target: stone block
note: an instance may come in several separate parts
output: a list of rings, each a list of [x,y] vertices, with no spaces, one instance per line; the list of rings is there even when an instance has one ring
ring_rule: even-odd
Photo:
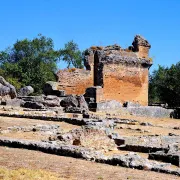
[[[174,110],[172,109],[166,109],[161,107],[151,106],[144,106],[136,107],[131,106],[126,109],[132,114],[132,115],[146,117],[152,117],[159,118],[166,117],[170,117],[170,116]]]
[[[91,102],[94,101],[92,102],[97,103],[103,101],[103,88],[100,86],[92,86],[94,87],[90,87],[86,89],[86,92],[84,96],[87,101],[87,102],[91,100]]]
[[[150,153],[148,158],[151,159],[160,161],[167,162],[180,167],[180,152],[169,153],[165,153],[161,151],[157,151],[159,152],[151,153]]]

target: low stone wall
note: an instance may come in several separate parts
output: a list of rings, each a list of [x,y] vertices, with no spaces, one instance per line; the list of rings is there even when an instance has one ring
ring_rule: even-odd
[[[47,142],[36,141],[24,140],[13,139],[9,138],[2,138],[1,136],[0,141],[0,146],[5,146],[17,148],[22,148],[26,149],[33,150],[41,151],[47,153],[60,155],[64,156],[68,156],[72,157],[85,159],[88,160],[92,160],[98,157],[101,157],[102,154],[100,152],[96,152],[89,150],[91,149],[86,149],[78,146],[70,145],[63,145],[51,144]]]
[[[134,137],[124,137],[126,144],[129,145],[144,146],[150,149],[151,148],[156,148],[160,150],[160,148],[164,148],[167,149],[169,148],[169,144],[176,143],[180,143],[180,136],[136,136]]]
[[[172,109],[166,109],[161,107],[151,106],[141,106],[137,107],[128,107],[127,109],[132,115],[146,117],[162,118],[165,117],[171,117],[171,114],[175,111]]]
[[[170,153],[170,154],[162,152],[157,152],[149,154],[149,158],[147,159],[158,160],[159,160],[163,162],[171,162],[171,164],[175,165],[180,167],[180,152]]]
[[[83,119],[73,118],[66,118],[58,116],[54,116],[42,115],[36,115],[26,114],[10,113],[0,113],[0,116],[9,117],[25,118],[35,119],[39,120],[54,121],[65,122],[76,125],[86,125],[86,123]]]
[[[26,149],[39,151],[47,153],[59,155],[85,159],[85,160],[89,160],[97,162],[102,163],[130,168],[142,170],[146,170],[160,172],[180,176],[180,170],[178,169],[170,168],[170,164],[164,163],[152,162],[134,153],[131,153],[124,155],[104,156],[101,152],[97,151],[93,151],[89,149],[84,148],[72,145],[63,145],[51,144],[47,142],[34,141],[26,140],[20,140],[8,138],[5,138],[1,137],[0,140],[0,146],[6,146],[16,148],[22,148]]]

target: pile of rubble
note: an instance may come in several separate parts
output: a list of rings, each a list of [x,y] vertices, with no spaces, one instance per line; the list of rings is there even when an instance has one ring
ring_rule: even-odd
[[[7,82],[3,77],[0,77],[0,100],[1,105],[11,106],[12,107],[21,107],[31,109],[41,110],[46,109],[46,110],[51,109],[56,110],[61,110],[67,112],[77,113],[88,114],[89,109],[87,104],[84,98],[84,96],[80,95],[81,96],[75,95],[70,95],[66,96],[64,91],[58,90],[57,89],[57,83],[55,82],[47,82],[44,87],[44,95],[32,96],[29,95],[33,94],[34,90],[31,86],[28,86],[21,88],[17,93],[15,87]]]

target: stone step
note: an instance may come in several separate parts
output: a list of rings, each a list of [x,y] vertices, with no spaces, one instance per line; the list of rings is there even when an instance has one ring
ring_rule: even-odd
[[[165,153],[162,151],[158,151],[160,152],[150,153],[148,159],[156,160],[164,162],[167,162],[180,167],[180,152],[169,153]]]

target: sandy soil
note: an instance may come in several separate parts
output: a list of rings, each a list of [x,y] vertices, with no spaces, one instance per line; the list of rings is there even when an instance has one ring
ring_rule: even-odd
[[[70,124],[68,123],[63,122],[49,121],[40,120],[24,118],[5,117],[0,117],[0,127],[3,131],[3,129],[7,129],[7,127],[14,126],[29,126],[43,124],[41,125],[45,124],[58,125],[61,126],[59,127],[65,130],[66,131],[73,130],[71,129],[79,128],[79,126]]]
[[[169,135],[169,133],[175,134],[176,135],[180,135],[180,130],[176,130],[171,128],[161,127],[144,126],[138,125],[130,125],[122,124],[118,124],[115,130],[115,132],[116,132],[123,136],[132,136],[149,135]]]
[[[140,117],[129,115],[125,115],[127,116],[120,116],[120,118],[137,120],[137,121],[142,122],[147,122],[151,123],[156,126],[159,126],[171,128],[176,127],[180,127],[180,121],[179,119],[163,118],[156,118]]]
[[[24,167],[30,169],[41,169],[52,172],[58,173],[58,177],[59,176],[66,179],[80,179],[84,180],[88,179],[93,180],[98,179],[102,180],[107,179],[120,179],[145,180],[143,179],[152,180],[160,179],[167,180],[171,179],[173,180],[180,179],[180,177],[176,177],[176,176],[157,173],[156,172],[142,171],[107,165],[90,162],[85,161],[68,157],[64,157],[53,155],[43,153],[34,151],[20,149],[16,149],[4,147],[0,147],[0,167],[4,168],[15,169]],[[180,120],[165,118],[147,118],[131,116],[123,116],[120,118],[137,120],[140,122],[149,122],[156,126],[160,126],[162,127],[140,126],[138,122],[136,125],[127,124],[118,124],[118,125],[115,131],[119,133],[122,136],[150,135],[155,134],[163,135],[167,135],[170,133],[180,135],[180,130],[175,130],[171,128],[176,127],[180,127]],[[63,122],[48,121],[38,120],[23,118],[0,117],[0,129],[3,130],[13,126],[29,126],[42,124],[54,124],[59,125],[61,129],[65,132],[69,131],[76,128],[80,128],[80,126],[73,125]],[[14,132],[6,134],[0,134],[0,136],[4,136],[8,137],[21,139],[42,140],[46,140],[50,136],[40,132]],[[110,151],[105,155],[122,154],[127,154],[127,151]],[[137,153],[146,159],[147,157],[147,153]]]
[[[120,111],[112,111],[107,113],[105,112],[95,112],[91,113],[93,112],[90,113],[93,114],[102,118],[105,118],[107,115],[108,113],[108,117],[113,118],[129,119],[136,120],[140,122],[147,122],[151,123],[156,126],[161,126],[171,128],[176,127],[180,127],[180,121],[179,119],[163,118],[155,118],[143,117],[139,117],[131,115],[127,113],[125,114]]]
[[[36,169],[41,169],[52,172],[58,173],[60,177],[67,179],[86,180],[127,180],[125,179],[134,180],[161,180],[159,179],[166,180],[175,180],[180,179],[180,177],[148,171],[143,171],[130,169],[102,164],[95,163],[73,158],[47,154],[40,152],[28,150],[10,148],[4,147],[0,147],[0,167],[5,167],[11,169],[23,168]]]
[[[67,132],[73,129],[81,127],[79,126],[73,125],[63,122],[47,121],[30,119],[22,118],[3,117],[2,117],[0,117],[0,130],[5,130],[9,127],[16,126],[27,126],[40,125],[38,124],[45,125],[58,125],[60,126],[59,130],[61,131],[62,128],[63,132]],[[0,136],[15,138],[21,139],[36,140],[48,140],[49,136],[49,134],[46,134],[42,132],[22,132],[20,131],[16,132],[17,131],[9,133],[4,134],[0,134]]]
[[[135,125],[127,124],[118,124],[117,128],[114,130],[118,133],[123,136],[128,136],[151,135],[167,135],[170,133],[178,135],[180,135],[180,121],[179,119],[163,118],[157,118],[139,117],[130,115],[126,114],[127,115],[121,114],[123,115],[118,115],[118,111],[114,111],[116,112],[107,113],[109,114],[108,117],[110,118],[114,118],[127,119],[139,121],[136,123],[133,124]],[[95,112],[93,114],[102,118],[104,118],[106,117],[106,113],[104,112]],[[140,126],[139,124],[143,122],[148,122],[152,124],[153,126],[154,127],[148,126]],[[179,130],[172,129],[175,127],[179,127]]]

